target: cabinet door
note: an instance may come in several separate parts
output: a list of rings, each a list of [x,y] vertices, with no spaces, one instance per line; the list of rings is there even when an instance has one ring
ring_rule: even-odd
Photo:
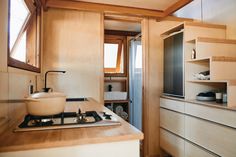
[[[184,157],[184,139],[181,138],[163,129],[160,129],[160,145],[162,149],[163,149],[170,154],[175,157]]]
[[[168,110],[161,108],[160,111],[160,126],[178,135],[182,137],[184,137],[184,115],[179,113]]]
[[[215,155],[195,145],[193,145],[193,144],[186,141],[185,142],[185,157],[217,157],[217,155]]]
[[[184,113],[185,102],[181,101],[178,101],[164,98],[160,98],[160,106],[164,108],[179,112]]]
[[[236,155],[236,130],[231,128],[220,125],[210,122],[196,118],[188,116],[185,116],[185,138],[192,142],[205,148],[221,156],[228,157],[235,157]]]
[[[227,110],[216,108],[206,106],[195,104],[189,103],[185,103],[185,110],[186,114],[192,115],[198,117],[209,120],[215,122],[225,125],[230,126],[236,128],[236,112],[234,111]]]

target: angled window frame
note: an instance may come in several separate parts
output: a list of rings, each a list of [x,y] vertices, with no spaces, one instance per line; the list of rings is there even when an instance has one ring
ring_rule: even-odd
[[[127,43],[126,43],[127,41],[125,36],[109,35],[105,35],[104,44],[108,43],[109,44],[118,44],[118,48],[116,64],[116,68],[105,68],[104,66],[104,73],[105,77],[113,77],[111,76],[118,77],[126,77],[127,75]],[[123,59],[123,73],[120,73],[121,67],[121,60]],[[122,55],[123,52],[123,57]],[[122,56],[123,58],[121,58]]]
[[[30,14],[27,18],[22,26],[18,35],[10,51],[10,28],[11,22],[10,24],[11,4],[11,0],[9,0],[8,3],[8,66],[12,67],[29,71],[34,72],[40,73],[41,69],[40,70],[41,62],[40,43],[40,38],[41,20],[41,4],[36,2],[38,2],[39,1],[35,1],[36,6],[33,4],[31,0],[24,0],[25,3],[30,13]],[[11,57],[11,53],[12,53],[19,43],[19,42],[25,31],[27,31],[28,28],[34,18],[35,16],[36,18],[36,52],[37,50],[36,54],[38,58],[38,67],[28,64],[27,63],[27,59],[26,57],[26,62],[23,62],[18,60]],[[26,55],[27,57],[27,53],[26,51]]]

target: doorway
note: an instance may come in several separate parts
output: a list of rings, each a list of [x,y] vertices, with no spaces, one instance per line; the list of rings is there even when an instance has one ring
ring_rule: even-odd
[[[110,109],[122,118],[134,126],[138,129],[142,131],[142,98],[142,53],[141,30],[141,22],[134,22],[110,19],[105,19],[104,24],[105,31],[104,32],[104,98],[105,106]]]

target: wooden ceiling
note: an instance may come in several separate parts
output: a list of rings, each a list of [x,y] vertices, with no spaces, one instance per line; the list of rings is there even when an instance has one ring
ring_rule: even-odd
[[[42,6],[43,4],[45,11],[49,8],[56,8],[71,9],[87,11],[102,12],[106,14],[127,15],[135,16],[140,17],[163,18],[173,13],[184,6],[193,1],[194,0],[118,0],[120,1],[114,0],[41,0]]]

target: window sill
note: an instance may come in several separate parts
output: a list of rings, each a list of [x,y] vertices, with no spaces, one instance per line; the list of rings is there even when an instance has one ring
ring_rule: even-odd
[[[31,65],[25,63],[14,59],[9,57],[8,60],[8,66],[20,69],[29,71],[34,72],[40,73],[41,69],[40,71],[40,68],[35,67]]]

